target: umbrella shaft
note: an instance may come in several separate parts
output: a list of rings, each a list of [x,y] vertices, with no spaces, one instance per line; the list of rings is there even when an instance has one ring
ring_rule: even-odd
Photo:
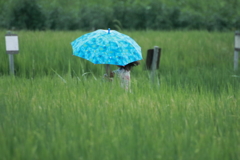
[[[110,65],[108,64],[105,65],[106,73],[109,77],[110,75]]]

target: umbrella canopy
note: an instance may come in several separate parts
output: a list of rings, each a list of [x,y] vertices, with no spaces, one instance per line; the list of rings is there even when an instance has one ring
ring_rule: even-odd
[[[72,42],[71,43],[73,51],[73,55],[83,58],[90,61],[95,64],[106,64],[119,65],[123,66],[129,63],[140,60],[142,59],[141,48],[133,39],[126,35],[116,31],[108,29],[109,30],[102,30],[100,29],[93,32],[85,34]]]

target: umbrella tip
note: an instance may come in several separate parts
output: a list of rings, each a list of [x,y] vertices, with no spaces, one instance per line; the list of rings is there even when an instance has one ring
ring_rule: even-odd
[[[108,28],[108,34],[110,34],[110,28]]]

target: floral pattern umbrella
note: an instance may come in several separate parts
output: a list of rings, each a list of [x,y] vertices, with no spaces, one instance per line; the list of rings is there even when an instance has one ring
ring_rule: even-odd
[[[99,29],[99,30],[85,34],[72,42],[71,43],[73,51],[73,55],[83,58],[90,61],[95,64],[107,64],[118,65],[123,66],[129,63],[140,60],[142,59],[141,48],[133,39],[126,35],[116,31],[108,29],[109,30],[103,30]]]

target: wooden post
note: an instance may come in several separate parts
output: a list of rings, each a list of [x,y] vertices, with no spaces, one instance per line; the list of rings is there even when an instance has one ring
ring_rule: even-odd
[[[159,55],[159,47],[158,46],[154,46],[153,59],[152,58],[151,71],[151,77],[153,83],[155,80],[157,65],[157,63]]]
[[[146,69],[151,70],[152,70],[152,66],[154,51],[154,49],[149,49],[147,50],[146,65]],[[156,63],[157,67],[156,69],[159,69],[160,60],[161,54],[161,47],[160,49],[159,47],[157,52],[158,52],[157,56],[158,54],[157,61],[157,65]],[[156,53],[156,50],[155,51]]]
[[[150,77],[151,81],[154,82],[156,78],[155,78],[157,74],[156,70],[159,69],[160,60],[161,54],[161,48],[157,47],[159,46],[154,46],[154,49],[148,49],[147,52],[146,65],[146,69],[151,70]]]

